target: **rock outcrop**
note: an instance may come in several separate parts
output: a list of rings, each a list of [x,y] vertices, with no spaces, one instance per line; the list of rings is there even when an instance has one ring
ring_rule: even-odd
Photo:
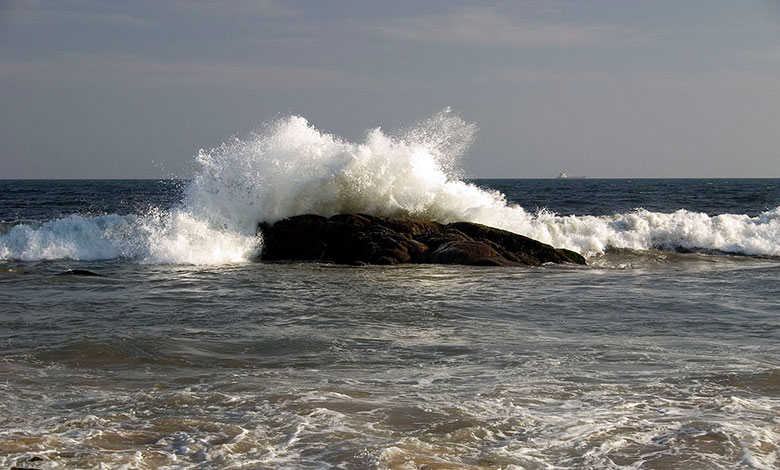
[[[546,263],[566,263],[585,264],[584,256],[569,250],[559,249],[518,234],[474,223],[462,222],[444,224],[417,218],[390,218],[359,214],[342,214],[328,218],[316,215],[303,215],[287,218],[272,224],[261,223],[259,229],[263,237],[263,251],[260,260],[306,260],[356,265],[369,264],[389,265],[411,263],[457,264],[495,266],[540,265]]]

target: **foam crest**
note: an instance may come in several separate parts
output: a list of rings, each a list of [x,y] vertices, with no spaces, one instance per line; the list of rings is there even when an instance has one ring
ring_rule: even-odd
[[[111,238],[126,231],[128,227],[133,225],[132,221],[133,217],[109,216],[86,218],[79,215],[73,215],[44,223],[37,227],[26,224],[13,226],[7,234],[0,236],[0,259],[16,259],[26,261],[33,261],[43,259],[58,259],[62,258],[90,260],[116,258],[122,256],[123,246]],[[130,245],[123,249],[131,249]]]
[[[447,109],[398,137],[389,136],[377,128],[369,131],[363,143],[353,143],[317,130],[302,117],[294,116],[279,120],[266,128],[265,132],[252,134],[245,140],[236,138],[215,149],[200,152],[197,159],[200,167],[187,194],[187,206],[207,210],[208,218],[242,231],[254,230],[258,221],[272,222],[290,216],[307,213],[326,215],[359,212],[381,215],[413,214],[441,219],[454,219],[474,203],[468,195],[491,200],[500,199],[462,181],[457,173],[457,160],[467,149],[473,139],[476,127],[464,122]]]
[[[209,218],[244,232],[254,229],[258,221],[273,222],[289,216],[311,213],[327,216],[336,214],[361,212],[384,216],[410,215],[428,218],[442,222],[471,221],[510,230],[556,246],[576,250],[588,256],[600,255],[611,248],[676,250],[681,249],[718,251],[754,255],[780,256],[780,207],[754,218],[743,215],[726,214],[714,216],[682,210],[669,214],[641,210],[610,216],[561,216],[545,211],[530,213],[520,206],[508,204],[503,194],[481,188],[463,180],[459,162],[473,140],[476,127],[463,121],[448,108],[397,136],[389,135],[377,128],[369,131],[363,142],[354,143],[317,130],[302,117],[294,116],[279,120],[245,139],[236,138],[215,149],[201,152],[198,157],[200,168],[187,194],[187,207],[207,208]]]
[[[216,229],[205,221],[179,210],[153,211],[146,215],[110,215],[94,217],[75,215],[42,223],[38,227],[25,224],[15,225],[6,235],[0,235],[0,259],[9,259],[29,261],[61,259],[86,260],[126,259],[145,264],[220,264],[244,261],[253,255],[258,243],[255,238],[229,231]]]
[[[0,234],[0,259],[36,260],[66,258],[80,260],[125,258],[147,263],[215,264],[250,260],[257,252],[260,243],[256,231],[259,222],[273,222],[291,216],[310,213],[328,216],[340,213],[366,213],[384,216],[412,215],[442,222],[469,221],[502,228],[590,256],[602,254],[611,248],[714,251],[754,255],[780,256],[780,207],[752,218],[745,215],[725,214],[714,216],[683,210],[668,214],[641,210],[610,216],[561,216],[545,211],[530,213],[518,205],[508,204],[503,195],[464,181],[459,163],[475,137],[476,126],[464,121],[448,109],[394,136],[376,128],[369,131],[362,142],[352,142],[318,130],[302,117],[292,116],[277,120],[243,138],[236,137],[214,149],[200,151],[196,158],[198,167],[179,205],[166,211],[151,210],[146,214],[125,216],[111,215],[90,218],[75,215],[37,225],[19,224]]]
[[[686,250],[720,252],[749,255],[780,256],[780,207],[765,212],[756,217],[733,214],[723,214],[715,216],[682,210],[671,213],[661,213],[638,209],[632,212],[610,216],[560,216],[543,211],[530,215],[516,205],[496,210],[475,210],[473,221],[511,230],[553,245],[578,251],[587,256],[599,255],[612,248],[638,250]]]

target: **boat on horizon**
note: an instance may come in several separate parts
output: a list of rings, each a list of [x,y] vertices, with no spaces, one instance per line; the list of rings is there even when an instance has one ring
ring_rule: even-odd
[[[571,176],[569,175],[565,172],[561,172],[558,176],[557,178],[560,179],[583,179],[587,177],[585,176]]]

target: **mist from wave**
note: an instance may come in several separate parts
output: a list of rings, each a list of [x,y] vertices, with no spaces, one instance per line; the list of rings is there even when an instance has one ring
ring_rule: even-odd
[[[168,209],[151,208],[136,214],[89,216],[74,214],[52,220],[17,224],[0,232],[0,258],[28,261],[51,259],[97,260],[102,259],[123,259],[152,264],[220,264],[254,259],[262,245],[255,231],[259,222],[272,222],[294,215],[310,213],[328,216],[340,213],[366,213],[384,216],[417,216],[442,222],[469,221],[502,228],[593,257],[614,248],[637,250],[694,250],[752,255],[780,256],[780,206],[753,217],[737,214],[710,215],[683,209],[668,213],[640,209],[612,215],[559,215],[546,210],[528,211],[519,205],[508,203],[504,194],[464,181],[460,162],[475,137],[476,127],[447,109],[408,129],[390,135],[379,128],[368,131],[363,142],[352,142],[318,130],[299,115],[281,118],[244,137],[235,137],[215,149],[201,150],[196,158],[197,170],[183,192],[182,201]]]

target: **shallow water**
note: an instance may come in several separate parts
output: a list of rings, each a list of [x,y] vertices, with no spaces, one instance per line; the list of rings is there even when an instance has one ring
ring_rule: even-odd
[[[511,269],[429,266],[356,268],[313,264],[245,264],[209,267],[132,265],[104,262],[79,265],[103,277],[57,276],[73,262],[7,263],[0,279],[4,294],[2,348],[0,464],[46,468],[250,468],[662,468],[772,468],[780,462],[780,330],[778,326],[779,264],[774,260],[675,253],[671,261],[660,255],[629,269],[611,265],[607,256],[590,266]]]

